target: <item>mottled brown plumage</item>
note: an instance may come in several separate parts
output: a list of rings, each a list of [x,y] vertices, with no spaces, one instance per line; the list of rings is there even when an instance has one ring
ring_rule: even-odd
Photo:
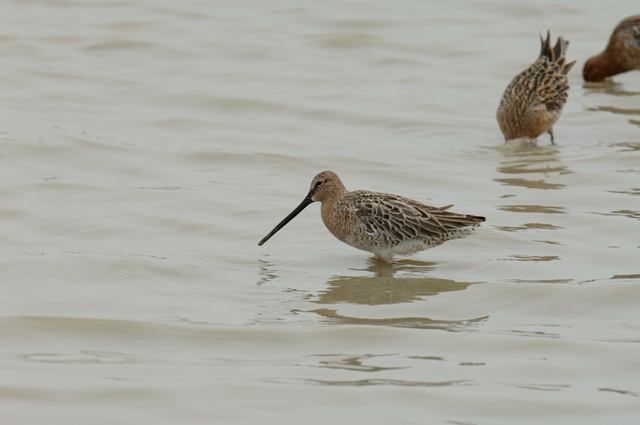
[[[576,61],[566,63],[566,50],[569,42],[560,37],[552,48],[550,35],[548,31],[546,39],[540,37],[541,43],[540,55],[536,61],[526,69],[515,77],[507,87],[504,93],[497,111],[497,120],[506,141],[519,138],[534,139],[546,132],[550,135],[552,144],[554,143],[553,126],[560,116],[563,107],[566,102],[569,88],[567,75]]]
[[[585,81],[594,82],[601,81],[608,77],[635,69],[640,69],[640,15],[636,15],[627,18],[620,22],[615,28],[612,33],[607,46],[605,50],[599,54],[590,58],[585,64],[583,70],[583,77]]]
[[[309,204],[315,201],[321,202],[321,217],[328,230],[338,239],[356,248],[371,252],[380,259],[391,262],[394,255],[408,255],[440,244],[448,240],[463,237],[474,227],[485,221],[485,217],[455,213],[447,210],[453,205],[442,207],[431,207],[401,196],[360,190],[351,192],[346,189],[337,175],[331,171],[323,171],[313,179],[309,192],[301,204],[258,243],[263,244]]]

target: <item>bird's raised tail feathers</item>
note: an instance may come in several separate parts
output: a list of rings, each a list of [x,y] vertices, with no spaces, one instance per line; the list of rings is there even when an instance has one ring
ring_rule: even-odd
[[[547,31],[546,39],[540,35],[541,46],[540,57],[547,57],[551,62],[555,62],[560,68],[560,70],[563,74],[567,75],[576,62],[574,61],[566,63],[566,52],[569,42],[561,36],[557,40],[555,45],[552,48],[550,31]]]

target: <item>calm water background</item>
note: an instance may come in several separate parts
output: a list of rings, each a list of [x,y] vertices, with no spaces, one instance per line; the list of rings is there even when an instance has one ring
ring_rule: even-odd
[[[0,18],[1,197],[0,302],[0,410],[3,424],[405,423],[435,424],[640,423],[640,72],[615,77],[615,83],[584,86],[579,74],[586,58],[602,49],[612,28],[622,17],[639,12],[636,2],[452,2],[398,1],[255,2],[27,0],[2,2]],[[456,203],[456,210],[488,216],[488,222],[474,235],[386,267],[372,262],[368,254],[339,243],[323,227],[315,204],[262,248],[255,243],[302,199],[314,174],[324,169],[335,169],[349,188],[394,192],[437,205]],[[557,147],[542,137],[538,146],[503,146],[494,111],[508,81],[537,57],[539,32],[549,29],[570,39],[569,57],[579,62],[571,74],[570,99],[555,130]]]

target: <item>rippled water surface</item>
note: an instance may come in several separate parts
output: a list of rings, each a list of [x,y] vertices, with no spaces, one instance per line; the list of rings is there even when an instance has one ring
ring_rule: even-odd
[[[0,302],[0,408],[6,424],[423,423],[467,425],[545,423],[639,424],[640,408],[640,71],[615,77],[613,82],[584,86],[580,74],[585,59],[602,49],[613,25],[624,16],[638,13],[636,1],[616,1],[603,10],[600,2],[372,2],[26,1],[4,1],[0,21],[1,195]],[[456,204],[455,210],[487,216],[487,223],[472,236],[385,266],[334,239],[322,225],[317,204],[310,207],[263,247],[256,242],[302,199],[314,174],[323,169],[335,169],[348,187],[397,193],[436,205]],[[557,146],[542,136],[538,145],[503,144],[494,113],[508,80],[537,57],[539,32],[549,29],[570,39],[569,57],[579,61],[571,76],[570,99],[555,130]]]

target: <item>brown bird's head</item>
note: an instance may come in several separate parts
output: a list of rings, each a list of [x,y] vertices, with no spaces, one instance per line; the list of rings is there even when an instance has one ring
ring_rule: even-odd
[[[594,56],[587,60],[583,68],[583,77],[585,81],[590,82],[595,82],[602,81],[606,76],[602,68],[599,64],[599,56]]]
[[[322,202],[335,196],[338,195],[345,190],[344,186],[336,173],[327,170],[322,172],[315,176],[311,183],[308,196],[315,202]]]
[[[262,245],[296,216],[309,205],[314,202],[323,202],[339,196],[344,193],[345,189],[337,174],[331,171],[323,171],[314,177],[311,183],[309,191],[301,203],[270,232],[257,244],[260,246]]]

